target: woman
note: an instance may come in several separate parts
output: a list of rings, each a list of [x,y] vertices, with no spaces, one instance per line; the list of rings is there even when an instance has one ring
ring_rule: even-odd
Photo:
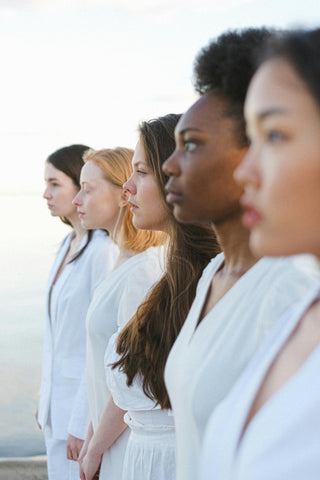
[[[185,222],[208,222],[212,223],[223,252],[210,262],[199,283],[196,297],[184,326],[170,353],[166,368],[166,383],[173,408],[177,435],[177,479],[182,480],[197,479],[202,444],[206,425],[211,414],[221,400],[225,397],[272,326],[290,304],[300,298],[314,281],[313,276],[289,259],[261,258],[251,253],[249,246],[249,234],[242,224],[240,201],[242,189],[234,180],[233,173],[247,152],[248,146],[242,111],[246,90],[255,69],[253,55],[269,34],[263,29],[249,29],[241,32],[228,32],[209,45],[199,56],[196,65],[196,81],[202,94],[200,98],[183,116],[176,128],[177,147],[174,153],[165,163],[164,168],[171,177],[167,185],[167,199],[173,206],[176,218]]]
[[[104,366],[104,356],[110,336],[128,321],[144,298],[149,289],[160,277],[162,272],[158,248],[153,248],[164,242],[165,238],[161,232],[141,232],[132,225],[132,214],[121,185],[130,177],[132,171],[131,162],[133,154],[132,149],[118,148],[87,152],[84,158],[85,164],[81,173],[81,190],[74,199],[74,203],[77,207],[82,226],[87,229],[103,228],[109,231],[111,237],[119,247],[119,255],[113,271],[100,285],[96,291],[87,315],[87,371],[86,375],[91,423],[84,448],[80,457],[80,467],[89,445],[89,453],[84,463],[84,470],[80,468],[81,478],[92,478],[102,461],[100,478],[117,479],[121,478],[122,465],[127,436],[124,432],[126,426],[123,422],[124,413],[114,407],[107,422],[107,429],[115,428],[112,448],[103,450],[92,462],[90,455],[95,444],[99,443],[100,434],[105,432],[103,410],[108,400],[110,393],[105,381]]]
[[[289,255],[308,252],[320,257],[320,187],[320,62],[319,57],[320,29],[308,32],[292,32],[271,41],[264,61],[253,78],[246,101],[245,110],[251,146],[243,164],[236,170],[236,179],[246,187],[242,201],[245,211],[242,222],[250,228],[250,245],[257,255]],[[320,286],[318,285],[304,300],[293,307],[283,317],[252,361],[227,399],[217,410],[208,427],[203,458],[203,479],[241,480],[266,479],[317,480],[320,472],[319,441],[320,421],[319,412],[320,396],[319,381],[320,359]]]
[[[130,434],[125,456],[122,476],[122,480],[170,480],[175,478],[175,440],[173,419],[163,377],[164,367],[168,353],[184,321],[195,294],[198,279],[203,269],[218,250],[213,231],[210,227],[183,226],[176,222],[169,207],[165,202],[164,186],[167,179],[161,169],[163,162],[174,150],[174,129],[179,119],[178,115],[170,114],[151,121],[142,123],[139,130],[140,136],[133,159],[133,174],[123,187],[128,191],[134,226],[146,230],[156,229],[165,233],[168,237],[166,248],[165,273],[153,289],[126,326],[110,340],[105,359],[107,381],[114,402],[122,412],[127,411],[124,418],[126,423],[130,428]],[[109,445],[108,435],[105,435],[105,445]]]
[[[47,311],[40,396],[37,419],[45,435],[49,480],[59,479],[79,479],[77,460],[85,435],[87,416],[87,396],[80,387],[85,365],[86,345],[86,332],[85,321],[86,313],[96,287],[106,276],[113,266],[117,252],[106,232],[87,230],[81,226],[76,207],[71,202],[80,189],[80,174],[83,163],[82,157],[88,147],[81,145],[72,145],[58,150],[49,156],[45,165],[45,177],[46,187],[44,195],[52,215],[59,217],[73,229],[63,242],[58,252],[49,276],[47,300]]]

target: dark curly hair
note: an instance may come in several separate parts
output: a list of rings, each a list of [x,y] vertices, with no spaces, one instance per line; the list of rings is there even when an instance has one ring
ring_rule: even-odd
[[[227,105],[226,116],[234,116],[239,126],[239,138],[240,146],[244,147],[248,145],[248,141],[245,131],[245,123],[243,113],[243,108],[247,89],[251,79],[257,68],[257,58],[266,41],[274,31],[263,27],[261,28],[250,28],[242,30],[237,30],[229,31],[219,36],[216,40],[212,41],[198,53],[194,63],[193,81],[196,91],[202,95],[208,93],[212,93],[226,100]]]

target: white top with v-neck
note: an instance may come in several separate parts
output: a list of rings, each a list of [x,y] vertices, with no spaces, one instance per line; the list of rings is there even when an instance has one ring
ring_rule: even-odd
[[[290,305],[301,298],[315,283],[319,277],[313,274],[292,258],[263,258],[244,274],[203,319],[197,327],[197,325],[213,277],[224,262],[223,252],[213,259],[204,271],[198,285],[196,297],[183,327],[169,355],[165,372],[165,378],[174,414],[177,439],[177,480],[194,480],[197,476],[201,447],[208,419],[218,404],[227,394],[273,325]]]
[[[320,295],[319,284],[305,299],[288,310],[274,327],[270,335],[253,358],[227,397],[218,407],[210,419],[205,436],[201,465],[201,480],[285,480],[318,480],[320,476],[320,417],[319,413],[320,397],[320,384],[319,380],[320,364],[320,345],[315,348],[304,363],[262,406],[251,420],[241,438],[242,432],[252,404],[269,367],[307,309]]]

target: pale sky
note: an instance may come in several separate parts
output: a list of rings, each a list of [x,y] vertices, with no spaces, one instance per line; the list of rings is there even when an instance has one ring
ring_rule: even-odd
[[[134,147],[137,139],[136,129],[139,121],[171,112],[183,112],[195,99],[191,80],[193,60],[199,49],[225,30],[253,26],[293,27],[298,26],[313,27],[320,26],[320,0],[65,0],[0,0],[0,53],[1,68],[0,91],[0,129],[2,173],[0,177],[0,192],[40,192],[43,187],[43,165],[46,157],[56,149],[72,143],[84,143],[94,148],[113,147],[117,145]]]

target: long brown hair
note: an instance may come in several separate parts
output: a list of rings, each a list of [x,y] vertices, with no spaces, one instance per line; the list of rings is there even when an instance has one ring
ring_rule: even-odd
[[[210,226],[199,226],[179,224],[175,219],[172,212],[172,208],[167,205],[168,212],[169,234],[166,261],[166,271],[162,278],[153,288],[143,303],[119,335],[117,342],[117,351],[121,358],[113,364],[113,368],[118,367],[127,374],[127,385],[131,385],[135,376],[139,375],[142,379],[144,393],[164,409],[170,408],[170,402],[164,381],[164,369],[169,352],[182,327],[195,296],[197,284],[203,270],[209,262],[220,250],[214,232]],[[170,114],[154,120],[142,123],[139,129],[141,142],[144,148],[147,162],[151,169],[165,199],[165,185],[168,179],[162,170],[162,165],[175,149],[174,130],[181,115]]]

